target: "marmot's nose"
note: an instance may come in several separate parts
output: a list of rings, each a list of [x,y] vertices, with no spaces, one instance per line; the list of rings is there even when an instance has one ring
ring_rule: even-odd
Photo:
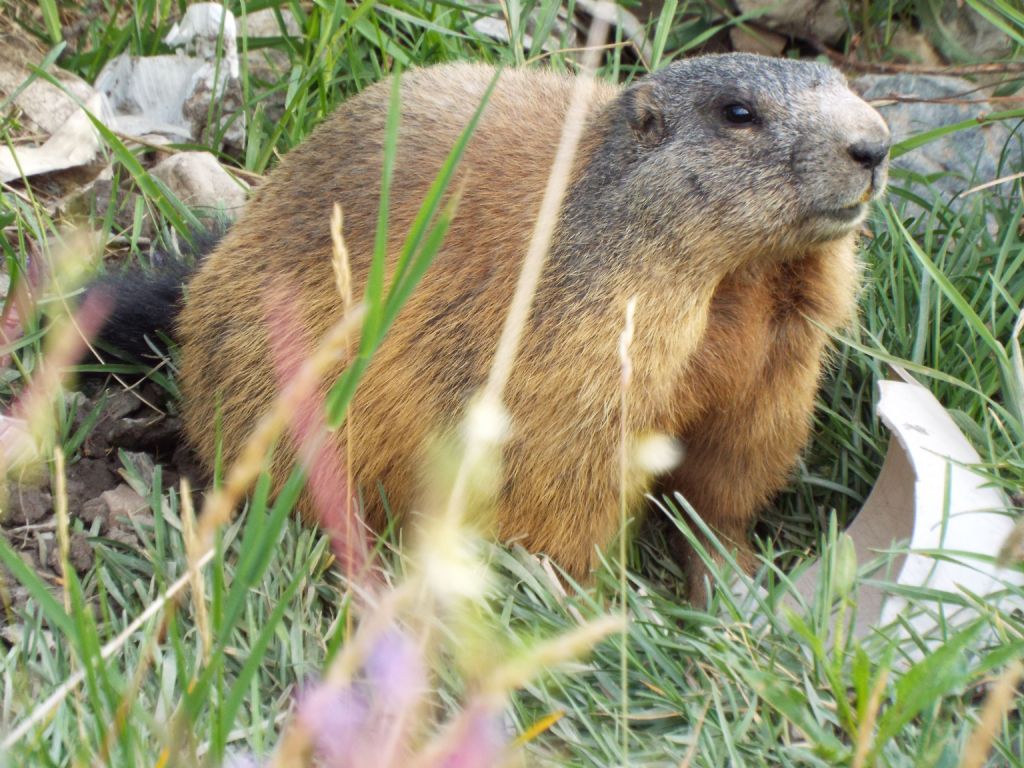
[[[855,142],[848,147],[848,153],[854,160],[868,170],[872,170],[882,163],[888,155],[891,143],[889,139],[881,141],[873,141],[867,140]]]

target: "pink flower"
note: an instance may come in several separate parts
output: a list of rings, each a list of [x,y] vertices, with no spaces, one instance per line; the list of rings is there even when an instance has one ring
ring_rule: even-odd
[[[305,465],[308,476],[307,486],[313,499],[317,522],[331,537],[332,550],[347,575],[351,576],[362,570],[366,559],[366,546],[364,528],[359,518],[346,468],[346,457],[341,442],[327,431],[324,416],[324,401],[322,395],[304,401],[289,423],[290,434],[298,455]],[[283,390],[294,377],[310,351],[301,325],[296,319],[300,314],[299,309],[284,293],[272,291],[268,295],[268,332],[279,387]]]
[[[506,753],[507,739],[501,713],[479,701],[470,704],[453,722],[446,739],[450,744],[436,764],[439,768],[491,768],[501,764]]]

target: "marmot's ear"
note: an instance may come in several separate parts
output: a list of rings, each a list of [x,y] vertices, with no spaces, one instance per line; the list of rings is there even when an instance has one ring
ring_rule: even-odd
[[[655,146],[664,139],[666,132],[664,116],[660,102],[657,96],[654,83],[645,80],[630,88],[623,95],[625,109],[628,122],[639,143],[645,146]]]

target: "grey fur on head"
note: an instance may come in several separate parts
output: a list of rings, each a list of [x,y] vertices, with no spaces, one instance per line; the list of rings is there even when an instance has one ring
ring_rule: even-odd
[[[586,215],[594,222],[594,235],[604,247],[613,230],[645,239],[727,246],[736,262],[722,264],[722,250],[715,248],[714,268],[727,271],[740,265],[750,253],[771,253],[784,260],[798,255],[793,249],[846,236],[866,216],[867,202],[882,192],[886,182],[890,133],[878,113],[849,89],[842,74],[828,65],[743,54],[726,54],[679,61],[629,87],[600,119],[610,121],[602,149],[593,158],[566,204],[569,220]],[[701,253],[679,254],[688,267],[700,266]],[[586,259],[579,253],[561,254],[563,260]],[[624,216],[632,221],[630,228],[621,226]]]

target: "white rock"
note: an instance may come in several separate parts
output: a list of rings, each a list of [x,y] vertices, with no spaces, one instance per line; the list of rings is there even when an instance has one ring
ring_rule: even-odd
[[[239,24],[242,36],[249,39],[254,38],[279,37],[283,36],[300,37],[302,33],[301,27],[291,12],[286,9],[280,9],[279,13],[284,24],[283,32],[274,8],[267,8],[259,11],[241,15],[239,19]]]
[[[231,217],[236,216],[245,205],[248,186],[235,179],[220,165],[212,154],[207,152],[183,152],[169,157],[157,164],[150,173],[159,179],[185,204],[201,212],[208,211],[209,215],[226,214]]]

